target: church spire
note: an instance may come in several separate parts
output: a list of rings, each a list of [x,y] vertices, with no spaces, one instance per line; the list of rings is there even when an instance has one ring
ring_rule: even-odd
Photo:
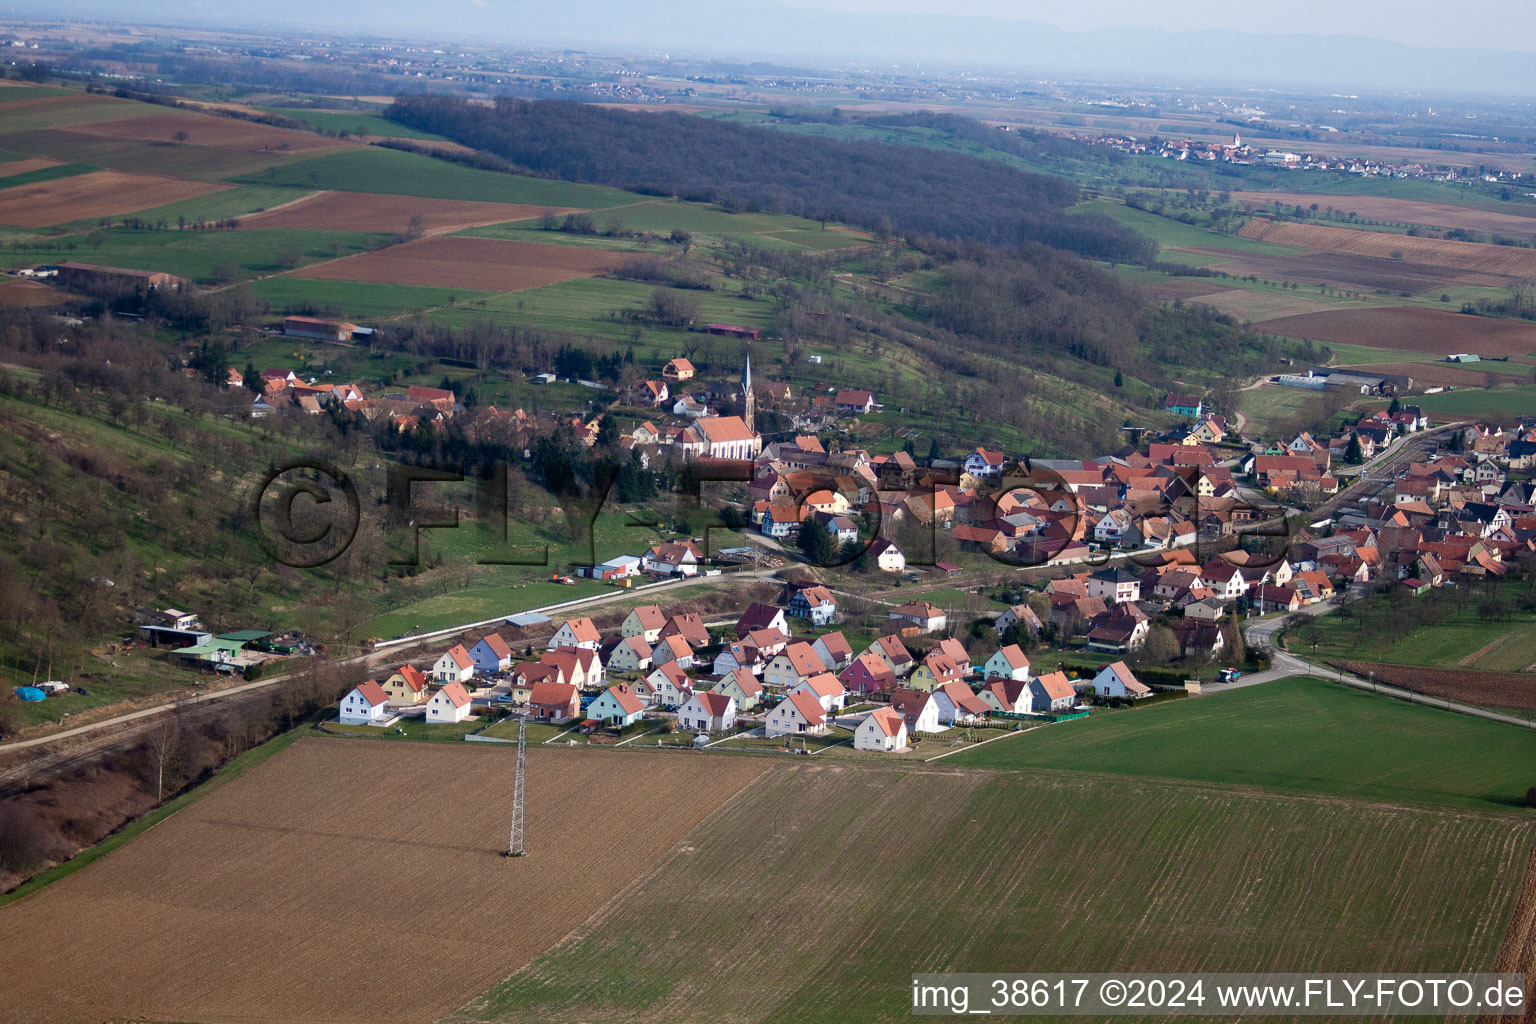
[[[750,345],[747,345],[741,384],[742,418],[748,429],[754,429],[754,422],[755,402],[751,372]]]

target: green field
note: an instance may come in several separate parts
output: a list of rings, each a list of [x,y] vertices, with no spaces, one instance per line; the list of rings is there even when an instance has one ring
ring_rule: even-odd
[[[1149,236],[1166,248],[1212,247],[1239,253],[1247,252],[1277,255],[1288,255],[1307,251],[1296,247],[1258,241],[1212,231],[1107,200],[1090,200],[1075,207],[1069,212],[1103,214],[1126,226]]]
[[[241,183],[408,195],[432,198],[594,209],[610,207],[635,201],[635,195],[615,189],[485,171],[414,153],[378,147],[353,147],[338,152],[234,179]]]
[[[1324,393],[1301,389],[1266,385],[1241,392],[1238,397],[1238,407],[1246,419],[1244,433],[1272,439],[1280,428],[1299,422],[1299,418],[1315,418],[1322,415],[1326,409]]]
[[[0,177],[0,189],[6,189],[39,182],[80,175],[97,170],[97,168],[84,164],[73,163],[53,166],[13,175]]]
[[[442,138],[410,128],[371,112],[278,107],[262,107],[264,112],[297,121],[301,121],[316,129],[339,132],[344,131],[357,135],[365,135],[422,140]]]
[[[153,174],[207,181],[220,180],[231,175],[253,173],[265,167],[289,162],[311,154],[303,151],[283,151],[253,152],[197,144],[105,138],[45,127],[34,130],[8,129],[0,124],[0,134],[5,134],[4,145],[20,152],[131,173]],[[91,120],[146,116],[170,108],[139,106],[131,109],[115,108],[97,113]]]
[[[1451,417],[1495,415],[1520,416],[1536,414],[1536,386],[1527,385],[1493,390],[1465,389],[1418,397],[1414,400],[1428,413]]]
[[[1034,772],[930,771],[823,761],[820,757],[772,769],[694,830],[657,870],[590,923],[449,1019],[455,1021],[626,1022],[650,1020],[857,1024],[907,1017],[913,973],[1021,970],[1068,971],[1113,964],[1117,970],[1482,970],[1495,954],[1536,829],[1528,818],[1373,806],[1338,800],[1299,799],[1165,783],[1042,776]],[[970,757],[1029,741],[1033,734],[990,745]],[[1148,716],[1105,716],[1107,724]]]
[[[172,273],[203,283],[220,281],[214,271],[222,266],[235,267],[250,276],[276,273],[288,268],[281,260],[284,253],[299,253],[299,264],[308,264],[373,249],[389,241],[390,236],[376,233],[284,229],[272,230],[141,230],[114,227],[82,239],[14,245],[0,257],[0,264],[15,267],[59,257],[61,247],[72,258],[101,264]]]
[[[1345,659],[1499,672],[1518,672],[1536,664],[1536,614],[1509,609],[1509,621],[1495,623],[1483,621],[1477,609],[1484,599],[1478,592],[1466,593],[1467,603],[1459,607],[1451,591],[1437,590],[1422,598],[1398,602],[1377,598],[1354,604],[1348,618],[1339,615],[1315,617],[1310,624],[1288,633],[1289,647],[1310,657],[1313,653],[1312,640],[1317,637],[1317,658]],[[1393,628],[1394,620],[1424,624],[1406,631]]]
[[[464,289],[296,278],[288,276],[273,276],[259,281],[253,286],[257,295],[273,305],[275,312],[284,312],[303,307],[333,308],[351,320],[390,317],[418,311],[489,299],[499,293]]]
[[[1145,714],[1100,716],[1065,727],[1037,730],[947,760],[954,765],[1097,773],[1121,777],[1173,779],[1325,794],[1363,800],[1399,801],[1490,809],[1522,806],[1536,758],[1536,732],[1426,708],[1308,678],[1295,678],[1148,708]]]

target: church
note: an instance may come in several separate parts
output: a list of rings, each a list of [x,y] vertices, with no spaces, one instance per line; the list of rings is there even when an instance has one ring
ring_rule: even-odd
[[[749,349],[746,355],[741,382],[741,416],[701,417],[694,422],[693,427],[703,441],[702,456],[711,458],[755,460],[762,450],[761,436],[754,429],[755,406]]]

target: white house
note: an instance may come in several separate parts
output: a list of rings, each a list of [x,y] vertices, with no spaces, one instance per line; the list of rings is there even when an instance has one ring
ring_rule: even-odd
[[[1011,644],[1003,647],[987,660],[983,668],[983,676],[989,678],[999,677],[1012,680],[1027,680],[1030,675],[1030,661],[1018,645]]]
[[[565,621],[551,637],[546,649],[555,650],[561,647],[576,647],[597,650],[601,642],[600,634],[590,617]]]
[[[845,706],[846,690],[842,683],[833,674],[824,672],[807,678],[788,692],[792,693],[806,693],[812,696],[825,711],[841,710]]]
[[[726,694],[702,691],[693,694],[678,712],[679,728],[696,732],[710,732],[727,731],[734,727],[736,715],[736,704],[734,698]]]
[[[623,683],[612,685],[587,707],[586,717],[614,727],[623,728],[643,718],[644,703],[635,690]]]
[[[854,749],[884,752],[900,751],[907,746],[907,731],[905,721],[900,713],[890,708],[878,708],[865,718],[854,731]]]
[[[1105,697],[1140,699],[1151,695],[1151,689],[1139,681],[1124,662],[1120,661],[1104,667],[1092,680],[1093,689],[1098,696]]]
[[[456,682],[461,684],[469,681],[474,676],[474,662],[464,647],[460,644],[448,649],[434,664],[431,675],[434,681],[444,684]]]
[[[1141,581],[1139,576],[1123,568],[1114,567],[1105,569],[1091,575],[1087,582],[1087,596],[1102,598],[1107,605],[1124,602],[1134,602],[1140,600]]]
[[[831,672],[837,672],[847,667],[852,661],[853,653],[851,646],[841,632],[834,632],[818,636],[813,647],[826,669]]]
[[[437,691],[429,701],[426,707],[425,721],[435,723],[454,723],[463,721],[469,717],[472,707],[470,697],[459,682],[451,682]]]
[[[989,704],[976,696],[964,682],[954,680],[936,687],[932,693],[933,701],[938,707],[938,715],[940,723],[967,725],[984,719],[991,710]]]
[[[369,680],[354,688],[340,700],[338,718],[342,724],[380,724],[388,718],[387,695],[376,680]]]
[[[659,666],[646,676],[646,680],[656,692],[654,703],[661,706],[678,707],[685,703],[692,694],[693,690],[692,684],[684,670],[675,663],[667,663]]]
[[[894,621],[899,627],[914,627],[925,632],[944,630],[948,618],[942,610],[926,602],[915,601],[894,608],[888,614],[888,619]]]
[[[765,735],[769,737],[801,735],[823,735],[828,729],[826,714],[820,704],[809,694],[802,692],[789,694],[768,714],[765,721]]]
[[[909,689],[898,689],[891,694],[891,708],[901,715],[907,727],[909,735],[914,732],[935,733],[944,731],[947,727],[939,721],[939,705],[930,693]]]
[[[694,652],[685,639],[679,635],[673,635],[659,640],[652,653],[652,660],[654,665],[676,664],[683,669],[691,668],[695,661]]]
[[[905,571],[906,564],[903,552],[894,542],[884,538],[878,538],[869,546],[866,556],[874,561],[875,565],[882,571],[897,573]]]
[[[1014,625],[1022,622],[1031,633],[1039,633],[1043,628],[1043,624],[1032,608],[1026,603],[1021,603],[1004,610],[995,621],[995,627],[998,634],[1002,635]]]

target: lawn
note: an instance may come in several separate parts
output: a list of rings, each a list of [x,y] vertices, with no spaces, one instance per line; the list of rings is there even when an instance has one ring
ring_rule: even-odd
[[[406,631],[425,632],[507,616],[546,605],[611,591],[611,587],[593,581],[581,580],[574,586],[540,582],[507,583],[467,587],[453,592],[432,596],[377,616],[360,630],[364,635],[388,638]],[[547,570],[537,569],[528,572],[547,574]]]
[[[334,309],[340,315],[353,320],[390,317],[491,298],[499,293],[466,289],[307,279],[285,276],[273,276],[257,282],[253,286],[257,295],[274,306],[274,312],[286,312],[298,308]]]
[[[1451,591],[1441,589],[1417,599],[1404,597],[1395,601],[1376,597],[1350,605],[1349,615],[1319,616],[1286,636],[1290,649],[1311,657],[1314,630],[1317,638],[1316,657],[1328,659],[1334,658],[1486,671],[1521,671],[1536,663],[1536,614],[1508,608],[1509,620],[1499,623],[1482,621],[1478,608],[1487,598],[1477,590]],[[1510,593],[1503,599],[1506,606],[1514,597]],[[1465,597],[1465,605],[1459,605],[1456,598]]]
[[[634,201],[638,197],[615,189],[480,170],[424,155],[373,146],[353,148],[234,179],[243,183],[346,191],[411,195],[431,198],[495,202],[590,209],[610,207]]]
[[[1238,396],[1238,407],[1245,417],[1244,434],[1253,434],[1268,439],[1299,423],[1320,417],[1326,412],[1328,396],[1323,392],[1269,385],[1241,391]]]
[[[760,737],[738,736],[719,743],[714,749],[735,749],[781,751],[790,746],[795,750],[808,749],[813,752],[842,744],[852,742],[853,731],[839,727],[832,727],[825,735],[799,737]]]
[[[1536,414],[1536,386],[1527,385],[1493,390],[1463,389],[1415,398],[1415,403],[1421,406],[1427,414],[1448,418],[1466,416],[1472,417],[1493,415],[1520,416]]]
[[[946,761],[935,771],[858,766],[812,758],[785,758],[694,830],[658,869],[568,938],[448,1019],[452,1021],[629,1022],[640,1020],[758,1024],[884,1022],[910,1015],[911,977],[918,972],[1025,970],[1068,971],[1111,965],[1123,971],[1451,970],[1486,969],[1496,952],[1536,830],[1529,819],[1282,797],[1125,779],[1122,783],[1021,772],[962,772]],[[1024,735],[977,751],[1014,748],[1034,740]],[[1080,740],[1083,728],[1039,730]],[[774,898],[787,886],[798,898]]]
[[[66,257],[101,264],[172,273],[203,283],[219,283],[218,267],[234,267],[250,276],[276,273],[288,268],[282,259],[286,253],[297,254],[299,264],[309,264],[376,248],[390,237],[378,233],[295,230],[245,230],[233,231],[143,230],[112,228],[64,243]],[[55,241],[15,245],[0,256],[4,266],[18,266],[61,257],[61,243]]]
[[[1056,771],[1085,771],[1129,778],[1163,778],[1324,794],[1365,800],[1398,801],[1489,809],[1522,807],[1536,757],[1536,732],[1410,704],[1308,678],[1293,678],[1199,698],[1156,705],[1139,714],[1096,716],[1069,729],[1047,729],[955,756],[947,764]]]

